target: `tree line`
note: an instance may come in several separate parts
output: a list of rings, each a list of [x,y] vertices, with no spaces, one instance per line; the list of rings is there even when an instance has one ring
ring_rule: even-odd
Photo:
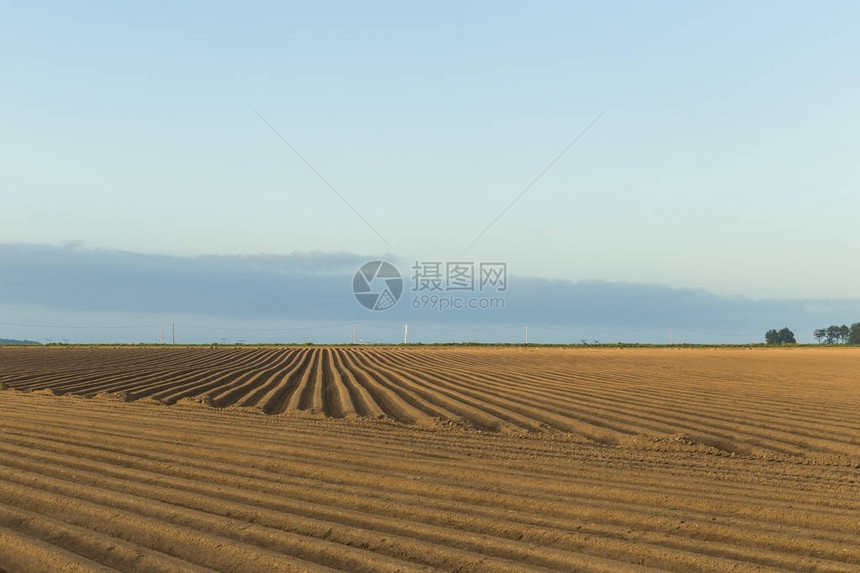
[[[815,329],[813,335],[819,344],[837,344],[860,345],[860,322],[851,325],[850,327],[846,325],[834,325],[824,328]],[[768,345],[783,344],[796,344],[797,342],[795,335],[789,328],[785,327],[779,330],[773,329],[766,332],[765,336],[765,340]]]
[[[766,332],[765,336],[765,340],[768,345],[777,344],[796,344],[796,339],[794,333],[789,328],[785,327],[779,330],[773,329]]]
[[[860,322],[851,325],[850,327],[844,324],[840,326],[834,325],[824,328],[815,329],[813,335],[819,344],[848,344],[855,345],[860,344]]]

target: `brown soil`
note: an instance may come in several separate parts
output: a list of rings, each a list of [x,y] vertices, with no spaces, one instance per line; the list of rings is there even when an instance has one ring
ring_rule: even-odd
[[[860,571],[860,349],[598,349],[450,347],[176,348],[49,347],[0,349],[0,449],[0,571],[398,571],[647,570],[703,571],[748,570]]]

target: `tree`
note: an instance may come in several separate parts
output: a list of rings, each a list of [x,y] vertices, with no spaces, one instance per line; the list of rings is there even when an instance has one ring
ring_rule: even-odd
[[[794,335],[790,329],[785,327],[778,331],[774,329],[772,329],[766,332],[765,337],[766,343],[770,345],[777,344],[796,344],[796,340]]]
[[[849,332],[848,341],[847,339],[848,344],[856,345],[860,345],[860,322],[851,325]]]
[[[815,329],[813,335],[820,342],[823,338],[825,344],[851,344],[860,345],[860,323],[855,323],[850,327],[844,324],[840,326],[836,325],[832,325],[824,329]]]
[[[789,328],[785,327],[778,332],[780,344],[796,344],[797,342],[794,334]]]

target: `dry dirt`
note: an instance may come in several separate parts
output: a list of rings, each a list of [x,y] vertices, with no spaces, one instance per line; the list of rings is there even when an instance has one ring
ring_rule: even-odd
[[[860,349],[667,349],[423,347],[120,347],[0,348],[0,572],[65,571],[500,571],[737,570],[860,571]]]

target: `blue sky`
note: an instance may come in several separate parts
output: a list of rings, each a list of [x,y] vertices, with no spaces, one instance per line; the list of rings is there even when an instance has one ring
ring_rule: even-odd
[[[860,136],[858,68],[860,5],[852,2],[594,3],[553,2],[431,3],[145,3],[15,3],[5,6],[0,28],[0,126],[0,243],[79,244],[98,249],[174,255],[342,252],[404,260],[505,260],[515,275],[550,279],[623,281],[708,290],[719,295],[765,298],[848,298],[860,290],[856,259]],[[603,110],[605,114],[471,249],[465,247]],[[256,116],[259,111],[391,245],[385,244]]]

